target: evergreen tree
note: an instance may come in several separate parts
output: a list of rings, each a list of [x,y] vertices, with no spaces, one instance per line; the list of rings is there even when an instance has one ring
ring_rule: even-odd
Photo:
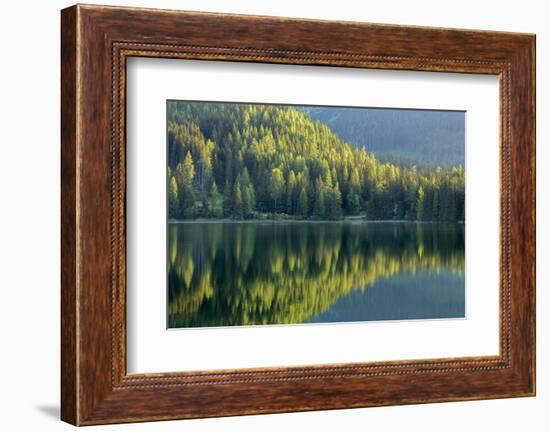
[[[223,216],[223,198],[219,192],[215,181],[213,181],[212,186],[210,192],[210,198],[208,202],[208,217],[219,218]]]
[[[186,186],[191,188],[193,184],[193,180],[195,175],[195,171],[193,159],[192,155],[190,151],[188,151],[184,160],[182,164],[178,165],[177,171],[180,176],[180,181],[182,185]]]
[[[240,182],[241,188],[245,188],[251,185],[251,181],[250,177],[249,172],[246,166],[245,166],[242,171],[243,172],[238,175],[238,181]]]
[[[313,210],[313,216],[318,219],[322,219],[325,218],[326,211],[325,204],[325,191],[321,190],[318,194],[316,199],[315,202]]]
[[[273,168],[271,172],[271,176],[269,186],[269,190],[270,198],[272,202],[272,208],[274,213],[281,212],[283,208],[282,201],[285,188],[285,182],[284,177],[282,171],[278,168]]]
[[[239,182],[235,182],[234,192],[233,197],[233,218],[238,219],[244,219],[244,209],[243,198]]]
[[[296,177],[293,170],[291,170],[288,176],[286,191],[286,214],[295,214],[295,207],[294,200],[295,202]]]
[[[383,219],[388,217],[385,211],[384,198],[382,197],[386,194],[384,190],[380,184],[372,190],[370,198],[367,204],[367,208],[366,215],[369,220]]]
[[[347,205],[348,211],[350,215],[356,215],[360,212],[361,206],[359,195],[354,191],[348,193],[347,198]]]
[[[349,184],[346,196],[346,207],[350,215],[355,215],[359,213],[361,208],[361,200],[360,196],[361,188],[361,184],[359,175],[359,171],[357,168],[353,168],[350,175],[349,180]]]
[[[342,218],[342,208],[341,195],[338,182],[336,182],[332,188],[327,191],[326,208],[326,217],[330,219],[335,220]]]
[[[455,195],[454,190],[450,192],[449,201],[449,209],[447,217],[446,216],[446,221],[452,221],[460,219],[457,213],[457,200]]]
[[[308,198],[306,190],[302,187],[299,195],[297,207],[297,211],[296,213],[302,218],[307,218],[309,213],[308,204]]]
[[[180,217],[185,218],[195,217],[195,199],[194,194],[192,188],[184,184],[182,187],[178,188],[178,203],[179,213]]]
[[[422,186],[420,186],[417,193],[416,202],[416,220],[423,220],[423,214],[425,202],[424,203],[425,198],[425,194],[423,189]]]
[[[179,216],[185,218],[195,216],[195,197],[193,187],[193,183],[195,172],[193,160],[190,150],[188,151],[183,162],[179,163],[176,168],[177,176],[178,202]]]
[[[231,184],[228,180],[225,183],[224,189],[223,206],[223,212],[224,216],[228,217],[232,216],[233,212],[233,194]]]
[[[175,177],[171,176],[170,178],[168,194],[169,208],[169,218],[177,218],[179,215],[178,189],[177,183]]]
[[[431,220],[434,221],[438,221],[439,219],[439,212],[440,208],[439,203],[439,194],[438,190],[434,190],[433,196],[432,211],[432,216]]]
[[[248,186],[244,187],[243,200],[243,210],[245,218],[249,218],[253,216],[255,208],[255,193],[253,185],[249,184]]]
[[[405,218],[409,220],[414,220],[417,216],[417,207],[416,203],[418,194],[415,183],[411,182],[406,186],[404,207],[403,209]]]

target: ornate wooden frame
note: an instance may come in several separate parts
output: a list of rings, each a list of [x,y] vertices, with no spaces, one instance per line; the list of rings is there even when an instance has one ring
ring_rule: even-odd
[[[79,5],[62,10],[61,42],[62,200],[62,342],[61,419],[76,425],[359,407],[535,395],[535,35],[261,17]],[[493,357],[446,358],[434,360],[347,364],[320,366],[130,375],[126,374],[125,327],[125,67],[128,56],[136,56],[408,70],[493,74],[500,76],[501,136],[501,182],[500,355]]]

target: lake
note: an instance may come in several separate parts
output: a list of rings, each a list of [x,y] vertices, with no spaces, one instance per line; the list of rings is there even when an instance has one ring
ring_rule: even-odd
[[[168,224],[168,328],[179,328],[280,324],[324,323],[465,317],[464,250],[464,225],[454,223],[374,222],[356,220],[337,222],[265,222],[197,221]]]

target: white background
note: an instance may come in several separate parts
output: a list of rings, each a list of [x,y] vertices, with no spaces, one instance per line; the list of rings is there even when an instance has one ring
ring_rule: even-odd
[[[233,63],[141,58],[129,60],[127,83],[128,131],[127,154],[128,186],[127,210],[128,330],[128,373],[340,363],[473,356],[497,356],[499,344],[499,241],[499,81],[497,76],[397,71],[366,70],[345,68]],[[452,109],[466,111],[466,318],[405,321],[304,325],[270,325],[245,327],[166,330],[166,173],[166,99],[179,99],[301,104],[328,104],[336,106],[368,106],[401,108]]]
[[[2,338],[0,397],[1,404],[0,427],[10,430],[58,430],[71,428],[57,420],[59,405],[59,231],[59,9],[71,4],[64,1],[4,2],[0,19],[2,47],[2,64],[0,70],[1,119],[0,136],[0,193],[2,205],[0,211],[0,283],[2,295],[0,306]],[[459,2],[415,1],[360,2],[356,0],[322,1],[271,0],[239,1],[235,0],[157,1],[136,0],[112,2],[105,0],[101,3],[126,5],[317,18],[354,20],[387,23],[530,32],[537,32],[538,201],[537,206],[538,290],[537,294],[538,326],[538,397],[531,398],[274,415],[99,427],[95,429],[176,430],[207,430],[352,429],[469,430],[487,427],[504,431],[523,429],[543,430],[548,428],[550,395],[549,351],[550,345],[549,297],[544,288],[550,282],[547,262],[550,258],[550,232],[547,221],[550,217],[549,171],[541,168],[550,164],[548,144],[550,108],[549,75],[550,30],[544,2],[535,0],[486,2],[463,0]]]

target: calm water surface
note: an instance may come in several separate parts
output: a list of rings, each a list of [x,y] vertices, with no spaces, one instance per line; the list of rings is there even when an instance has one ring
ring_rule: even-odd
[[[168,326],[172,328],[247,325],[343,322],[437,318],[456,318],[465,316],[464,257],[464,226],[459,224],[336,222],[252,222],[238,223],[217,221],[206,222],[170,223],[168,229]]]

